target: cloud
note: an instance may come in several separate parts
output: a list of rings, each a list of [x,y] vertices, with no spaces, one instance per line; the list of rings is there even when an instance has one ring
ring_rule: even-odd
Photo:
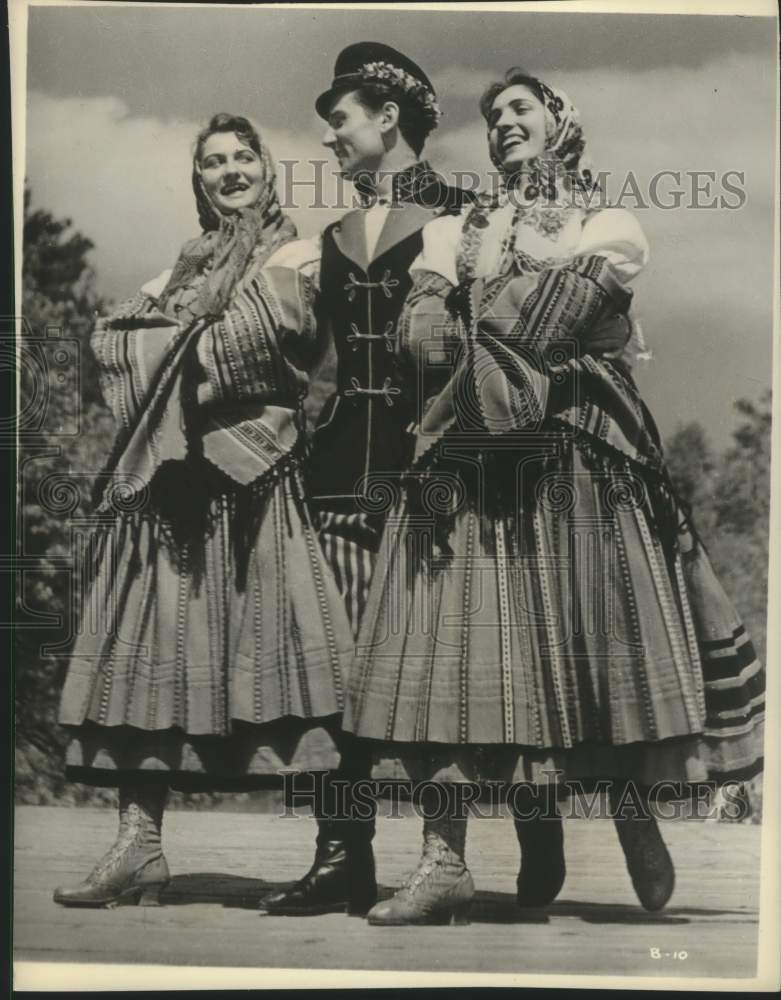
[[[646,181],[660,170],[742,170],[749,175],[754,196],[772,202],[775,92],[769,83],[765,64],[749,56],[732,54],[697,69],[666,67],[624,72],[603,68],[556,74],[549,82],[563,89],[578,107],[590,151],[598,170],[609,170],[621,178],[630,170]],[[472,97],[471,114],[453,126],[446,117],[431,146],[449,169],[478,165],[478,169],[488,169],[484,123],[476,108],[484,84],[502,73],[481,73],[464,67],[450,67],[444,72],[445,86],[437,79],[440,92],[450,97]]]
[[[132,116],[119,98],[57,98],[32,91],[28,100],[27,135],[27,173],[35,205],[72,219],[75,227],[95,243],[94,260],[102,293],[115,298],[130,294],[146,281],[172,265],[183,242],[199,231],[190,180],[192,145],[203,122]],[[315,175],[311,162],[328,158],[317,136],[264,129],[262,134],[277,162],[281,186],[287,177],[293,178],[292,194],[307,206],[315,193],[304,183]],[[302,235],[311,235],[342,213],[337,209],[309,209],[302,207],[290,211]],[[335,204],[331,166],[323,171],[326,203]],[[283,160],[296,162],[293,169],[278,164]]]
[[[645,193],[653,176],[662,170],[687,171],[743,171],[747,199],[740,211],[644,208],[635,211],[651,244],[651,263],[637,281],[636,302],[657,360],[640,378],[662,420],[696,418],[723,429],[730,400],[769,380],[772,285],[775,88],[765,61],[734,52],[693,69],[671,66],[638,70],[597,68],[556,74],[552,81],[567,91],[579,107],[595,168],[612,172],[608,192],[614,196],[630,170]],[[59,97],[33,91],[29,94],[27,167],[35,204],[73,218],[75,225],[96,244],[94,257],[101,292],[118,299],[172,264],[182,243],[198,230],[190,182],[190,147],[201,122],[194,118],[132,115],[119,97]],[[495,72],[451,65],[435,77],[447,114],[425,151],[437,170],[452,179],[454,170],[489,171],[484,124],[477,111],[477,98]],[[277,161],[296,161],[293,217],[302,235],[312,235],[344,211],[335,200],[329,155],[320,144],[319,123],[309,116],[299,132],[291,126],[262,131]],[[322,168],[328,208],[308,209],[314,191],[304,185]],[[279,168],[282,194],[290,167]],[[689,391],[699,377],[703,393]]]
[[[715,330],[721,327],[723,311],[737,306],[760,325],[759,339],[767,347],[771,302],[772,243],[774,94],[762,63],[746,55],[732,54],[697,69],[667,67],[618,73],[614,70],[596,69],[558,74],[552,82],[564,89],[579,108],[590,154],[598,171],[609,171],[607,194],[615,199],[625,192],[622,204],[637,215],[652,246],[651,264],[641,282],[669,302],[698,305],[701,315],[712,317]],[[489,169],[484,122],[474,111],[471,118],[454,128],[436,133],[431,144],[431,160],[447,175],[469,163],[484,176]],[[737,210],[692,208],[697,199],[702,205],[722,195],[735,202],[722,180],[727,171],[741,171],[745,183],[732,179],[746,194],[745,204]],[[453,66],[446,72],[460,95],[472,88],[475,106],[483,75]],[[681,191],[679,208],[665,209],[651,204],[651,181],[662,171],[680,172],[680,182],[667,175],[658,182],[657,194],[668,205],[675,204],[675,191]],[[692,176],[694,171],[715,173],[715,182]],[[631,191],[638,190],[646,207],[638,204]],[[769,288],[766,295],[756,296],[756,286]],[[705,193],[698,197],[693,191],[699,182]],[[636,179],[636,189],[627,180],[630,174]]]
[[[490,69],[478,70],[469,67],[457,65],[451,65],[437,72],[435,84],[438,95],[445,95],[448,103],[458,100],[470,101],[475,105],[481,93],[502,71],[498,74]]]

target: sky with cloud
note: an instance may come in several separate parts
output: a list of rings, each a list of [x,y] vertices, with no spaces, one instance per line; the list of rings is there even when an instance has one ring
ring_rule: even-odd
[[[721,179],[729,170],[743,174],[741,208],[693,208],[688,192],[679,208],[644,207],[628,194],[622,204],[636,213],[651,244],[651,264],[635,282],[636,308],[655,358],[638,371],[639,384],[665,435],[682,422],[698,418],[709,427],[715,445],[725,445],[735,424],[731,402],[741,396],[756,398],[770,382],[772,321],[776,50],[775,21],[767,18],[559,13],[205,8],[43,7],[29,9],[26,171],[36,204],[69,218],[93,243],[99,291],[119,299],[173,263],[180,244],[198,230],[189,178],[191,149],[196,130],[218,109],[247,115],[259,125],[277,161],[296,161],[280,168],[280,185],[313,179],[311,161],[328,160],[313,100],[330,83],[334,59],[343,45],[371,38],[401,48],[425,68],[437,90],[445,116],[425,152],[439,172],[488,170],[485,131],[476,105],[484,84],[517,63],[566,90],[579,109],[596,171],[609,171],[608,194],[615,199],[631,171],[646,202],[651,179],[661,171],[681,171],[683,191],[690,188],[687,171],[715,171],[716,181],[701,203],[729,194]],[[301,206],[290,211],[302,235],[311,235],[341,213],[338,207],[311,209],[312,188],[301,185],[292,191]],[[668,175],[658,191],[672,205],[677,184]],[[326,200],[336,192],[328,181]]]

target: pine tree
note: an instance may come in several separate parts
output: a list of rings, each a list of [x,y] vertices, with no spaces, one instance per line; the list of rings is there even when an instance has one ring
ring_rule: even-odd
[[[769,391],[757,402],[739,399],[734,407],[744,419],[734,432],[732,445],[720,456],[715,456],[702,426],[695,422],[679,428],[667,443],[665,456],[678,493],[691,508],[695,525],[707,548],[719,578],[744,619],[760,656],[764,657],[767,607],[770,489],[771,397]]]
[[[112,419],[102,403],[94,363],[88,344],[96,311],[104,306],[94,289],[94,275],[87,256],[94,244],[71,227],[71,221],[31,207],[31,194],[25,191],[22,279],[22,327],[20,348],[19,455],[17,537],[23,571],[18,585],[15,678],[17,751],[16,776],[18,797],[27,802],[46,802],[60,797],[64,789],[62,762],[64,736],[55,720],[66,660],[68,635],[74,619],[72,578],[68,566],[74,556],[71,534],[71,518],[87,516],[91,479],[100,468],[111,441]],[[51,646],[60,647],[47,656],[46,649]]]
[[[716,573],[744,621],[761,660],[766,660],[766,638],[769,536],[771,416],[771,397],[769,391],[757,402],[738,400],[735,407],[744,420],[733,433],[733,444],[715,460],[704,430],[696,423],[680,428],[667,444],[666,454],[672,477],[681,496],[691,505],[695,523],[711,557]],[[762,775],[758,775],[745,786],[753,822],[762,821]]]

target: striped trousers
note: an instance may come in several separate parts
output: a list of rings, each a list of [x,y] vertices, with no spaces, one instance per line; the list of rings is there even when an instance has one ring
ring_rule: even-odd
[[[338,589],[342,596],[353,632],[356,640],[366,603],[372,574],[382,534],[382,524],[366,512],[342,513],[312,509],[312,519],[319,536],[324,554],[333,572]]]

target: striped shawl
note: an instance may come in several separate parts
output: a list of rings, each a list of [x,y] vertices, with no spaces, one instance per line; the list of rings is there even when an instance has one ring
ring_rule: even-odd
[[[221,316],[198,319],[185,328],[164,314],[151,296],[140,293],[98,323],[91,340],[105,400],[119,425],[114,448],[102,475],[97,480],[94,499],[98,512],[114,509],[121,494],[123,507],[135,508],[139,497],[146,496],[156,475],[166,463],[204,460],[235,483],[244,486],[256,483],[273,470],[291,452],[298,438],[297,409],[309,383],[304,368],[306,352],[314,336],[313,291],[308,281],[288,268],[267,268],[246,279]]]
[[[544,429],[558,426],[571,436],[574,432],[598,448],[651,469],[662,469],[657,431],[626,367],[612,357],[621,352],[631,334],[628,312],[632,293],[619,282],[606,258],[594,255],[575,259],[564,266],[478,279],[454,289],[444,278],[431,272],[418,271],[401,320],[403,344],[416,360],[424,385],[436,387],[425,401],[417,432],[415,465],[422,468],[433,460],[432,448],[443,445],[443,440],[483,433],[490,437],[538,435]],[[425,371],[432,347],[440,346],[451,359],[445,384],[437,384],[437,374]]]

